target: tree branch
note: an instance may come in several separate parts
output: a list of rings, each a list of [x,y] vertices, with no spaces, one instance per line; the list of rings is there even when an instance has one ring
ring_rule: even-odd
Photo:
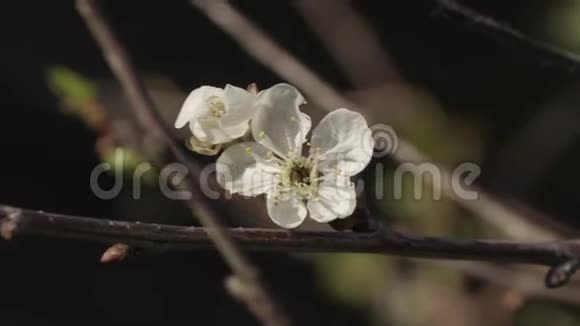
[[[103,52],[105,58],[124,90],[139,121],[144,129],[160,135],[164,140],[167,146],[178,160],[191,170],[195,169],[184,152],[174,141],[169,130],[162,119],[134,69],[127,53],[110,28],[108,23],[101,13],[96,0],[77,0],[77,9]],[[257,270],[236,245],[232,238],[222,226],[203,195],[199,190],[195,179],[184,180],[184,185],[191,191],[192,199],[188,204],[194,214],[207,231],[206,235],[213,243],[223,258],[233,271],[239,284],[244,291],[230,292],[245,303],[258,319],[266,325],[288,325],[290,320],[273,299],[262,283]]]
[[[535,39],[511,27],[501,23],[490,17],[465,6],[454,0],[429,0],[438,4],[448,13],[453,14],[456,18],[461,20],[465,24],[484,27],[484,31],[493,32],[506,38],[510,41],[517,45],[519,44],[524,46],[537,56],[559,65],[572,72],[576,72],[580,66],[580,55],[572,51],[565,50],[546,42]]]
[[[331,252],[372,253],[421,258],[486,261],[542,265],[552,267],[552,273],[562,271],[557,268],[580,259],[580,241],[525,242],[485,240],[461,240],[407,235],[396,232],[372,232],[374,233],[292,231],[277,229],[250,229],[237,228],[229,230],[229,235],[245,248],[260,251],[299,252]],[[106,244],[122,243],[137,249],[156,251],[188,251],[212,248],[211,230],[201,227],[188,227],[117,221],[56,214],[4,206],[0,206],[0,226],[2,237],[6,239],[34,236],[42,236],[96,242]],[[549,286],[558,286],[568,281],[574,271],[566,275],[565,282],[554,284],[548,283]]]

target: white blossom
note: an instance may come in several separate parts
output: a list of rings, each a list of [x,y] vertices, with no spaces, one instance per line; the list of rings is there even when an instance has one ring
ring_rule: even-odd
[[[254,104],[255,96],[243,89],[228,84],[224,89],[208,86],[203,86],[192,91],[186,99],[176,120],[175,125],[176,128],[181,128],[189,123],[189,127],[197,143],[211,145],[224,144],[232,141],[245,135],[249,128],[249,122],[252,117],[255,108]]]
[[[217,162],[218,181],[227,191],[247,196],[256,196],[266,193],[268,214],[275,223],[285,228],[293,228],[299,226],[309,214],[312,219],[324,223],[351,215],[356,205],[356,194],[351,177],[363,170],[372,158],[373,139],[365,119],[358,113],[345,109],[340,109],[330,112],[313,131],[307,156],[303,154],[303,146],[306,142],[306,136],[312,127],[310,117],[300,111],[299,106],[304,103],[304,98],[293,86],[286,84],[278,84],[260,93],[256,101],[256,111],[251,122],[251,131],[255,141],[235,144],[226,149]]]

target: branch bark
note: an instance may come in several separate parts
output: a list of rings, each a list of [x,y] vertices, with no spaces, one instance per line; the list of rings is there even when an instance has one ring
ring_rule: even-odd
[[[293,252],[338,252],[383,254],[419,258],[485,261],[542,265],[554,268],[580,260],[580,241],[573,240],[567,241],[529,242],[484,240],[464,240],[408,235],[396,232],[376,232],[368,233],[319,231],[292,231],[277,229],[253,229],[235,228],[229,230],[230,236],[246,249],[258,251]],[[154,252],[177,251],[189,251],[213,248],[210,229],[201,227],[188,227],[107,220],[42,212],[5,206],[0,206],[0,226],[2,237],[9,240],[22,237],[41,236],[95,242],[109,245],[123,243],[136,249],[149,250]]]

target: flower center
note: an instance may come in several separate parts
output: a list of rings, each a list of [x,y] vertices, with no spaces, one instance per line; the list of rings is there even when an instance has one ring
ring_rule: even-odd
[[[290,178],[290,182],[296,184],[310,184],[310,180],[309,177],[310,173],[310,169],[304,166],[296,166],[298,167],[294,167],[291,171]]]
[[[299,155],[291,155],[284,163],[281,170],[280,181],[280,185],[282,189],[293,190],[296,195],[301,199],[308,199],[313,197],[316,193],[318,182],[318,172],[312,159]]]
[[[275,154],[271,151],[267,153],[267,161],[276,162],[277,170],[275,174],[278,181],[273,193],[274,205],[277,205],[280,200],[288,200],[281,198],[289,196],[295,197],[301,200],[318,200],[318,187],[320,182],[325,179],[318,169],[318,163],[321,158],[319,148],[313,149],[307,157],[301,155],[302,144],[295,150],[291,150],[285,155],[279,155]],[[264,131],[259,131],[257,138],[258,143],[270,140]],[[292,149],[293,145],[287,134],[288,147]],[[252,155],[251,148],[249,147],[245,150]]]
[[[208,106],[211,113],[215,118],[220,119],[226,114],[225,105],[223,102],[219,97],[215,96],[211,96],[208,101]]]

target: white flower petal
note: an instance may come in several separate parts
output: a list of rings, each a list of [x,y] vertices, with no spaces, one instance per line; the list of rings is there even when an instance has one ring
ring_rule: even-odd
[[[267,199],[267,210],[270,217],[274,223],[284,228],[288,228],[289,229],[298,227],[305,219],[307,215],[307,210],[303,202],[296,197],[284,196],[284,198],[274,199],[273,195],[269,195]]]
[[[233,139],[221,126],[218,120],[213,118],[207,118],[205,119],[195,120],[189,123],[190,129],[195,137],[204,142],[211,144],[221,144],[229,142]]]
[[[295,152],[300,152],[304,135],[308,132],[307,119],[302,116],[298,106],[304,103],[304,98],[297,89],[290,85],[286,84],[278,84],[270,88],[261,92],[258,96],[256,103],[256,111],[251,122],[252,133],[255,140],[281,156],[286,156],[290,151]]]
[[[224,134],[228,135],[230,137],[230,141],[235,139],[240,138],[245,135],[249,128],[249,121],[242,121],[241,123],[225,126],[227,125],[221,124],[221,128],[223,129]]]
[[[222,187],[231,193],[238,193],[245,196],[256,196],[270,191],[277,184],[277,178],[272,172],[280,171],[277,163],[268,160],[267,154],[268,150],[259,144],[254,142],[246,142],[233,145],[227,148],[218,159],[216,163],[217,180]]]
[[[302,139],[298,141],[301,142],[299,143],[303,144],[308,140],[307,136],[309,131],[310,131],[312,124],[310,116],[304,113],[300,113],[301,125],[301,129],[302,127],[301,134],[298,136]]]
[[[227,84],[224,90],[222,99],[225,106],[225,113],[221,120],[223,126],[239,125],[240,123],[249,121],[252,117],[255,110],[254,103],[255,97],[244,89]]]
[[[229,126],[225,126],[218,120],[210,116],[209,118],[201,119],[191,122],[189,126],[194,136],[201,141],[211,144],[222,144],[230,142],[245,135],[249,128],[249,121],[242,122],[236,125]]]
[[[350,176],[357,174],[367,166],[373,154],[373,143],[372,134],[363,116],[356,112],[345,109],[338,109],[331,112],[324,117],[312,133],[311,150],[319,150],[319,155],[323,158],[317,167],[324,173],[329,173],[337,171],[343,174]]]
[[[340,175],[353,176],[362,171],[369,163],[372,157],[372,153],[364,149],[361,144],[361,147],[354,148],[348,151],[336,153],[332,153],[325,155],[324,159],[318,163],[318,170],[324,173],[335,173]],[[368,140],[370,143],[372,140]]]
[[[209,108],[206,101],[212,96],[222,96],[223,90],[219,88],[208,86],[202,86],[192,91],[188,96],[184,102],[175,123],[175,128],[181,128],[191,121],[198,118],[207,116],[209,113]]]
[[[353,183],[348,178],[338,177],[331,181],[324,181],[319,185],[318,194],[318,198],[309,200],[307,206],[310,213],[310,217],[316,221],[322,223],[327,223],[337,218],[344,218],[350,216],[353,212],[356,206],[356,194]]]

